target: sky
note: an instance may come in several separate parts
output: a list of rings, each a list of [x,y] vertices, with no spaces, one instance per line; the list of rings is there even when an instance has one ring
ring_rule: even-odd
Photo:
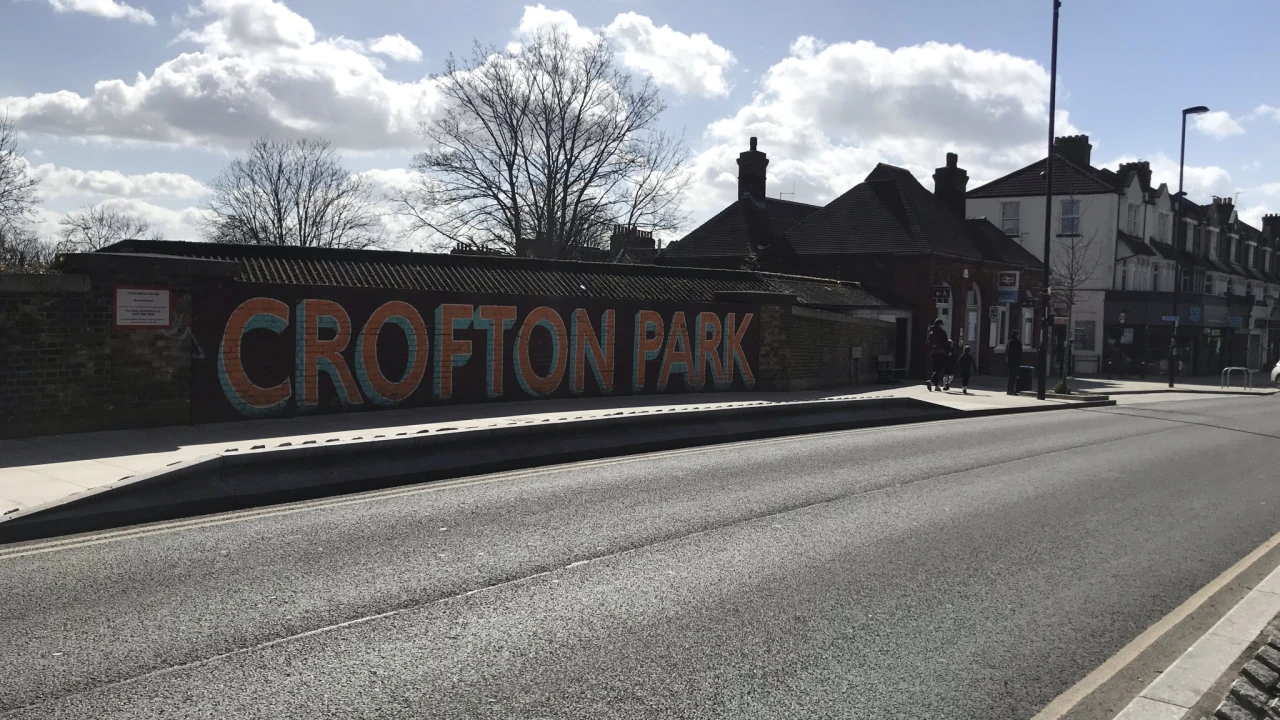
[[[970,189],[1045,156],[1048,109],[1052,0],[794,0],[766,3],[701,0],[568,0],[543,4],[504,0],[440,2],[297,0],[0,0],[0,110],[16,123],[33,172],[43,177],[40,231],[51,238],[63,213],[103,201],[142,216],[172,239],[198,239],[204,184],[256,137],[324,137],[340,149],[346,166],[386,192],[411,182],[409,159],[425,145],[416,129],[442,107],[432,79],[450,53],[465,55],[474,42],[500,47],[553,24],[585,39],[602,37],[612,45],[621,68],[657,83],[668,106],[661,125],[686,136],[692,155],[692,180],[685,202],[693,227],[734,199],[737,157],[753,134],[770,157],[768,194],[820,205],[860,182],[879,161],[904,166],[930,188],[932,171],[954,150],[970,174]],[[1236,195],[1240,216],[1258,227],[1262,214],[1280,211],[1280,45],[1273,41],[1280,5],[1272,0],[1063,0],[1059,34],[1057,135],[1088,133],[1097,167],[1140,159],[1151,161],[1155,180],[1176,192],[1181,108],[1206,104],[1213,112],[1192,119],[1186,137],[1186,188],[1193,201]],[[425,236],[398,238],[397,247],[423,247]],[[388,227],[397,237],[404,226],[389,218]]]

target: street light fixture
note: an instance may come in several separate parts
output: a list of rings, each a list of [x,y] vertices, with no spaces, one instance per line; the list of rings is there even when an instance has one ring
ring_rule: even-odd
[[[1190,115],[1199,115],[1209,112],[1209,108],[1201,105],[1182,110],[1178,195],[1176,196],[1178,201],[1175,218],[1174,231],[1171,238],[1175,265],[1174,270],[1173,306],[1174,326],[1171,334],[1169,358],[1169,387],[1174,388],[1176,369],[1177,343],[1177,333],[1179,324],[1178,303],[1178,296],[1181,279],[1178,240],[1178,229],[1182,229],[1183,206],[1186,200],[1183,188],[1183,179],[1185,159],[1185,142],[1187,118]]]

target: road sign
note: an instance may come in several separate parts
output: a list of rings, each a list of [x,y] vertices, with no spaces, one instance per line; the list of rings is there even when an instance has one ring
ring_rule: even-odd
[[[1170,315],[1162,316],[1162,320],[1166,322],[1175,322],[1178,320],[1178,316]]]
[[[1068,318],[1064,316],[1055,316],[1053,325],[1063,326],[1067,325]]]
[[[950,302],[951,298],[951,288],[947,285],[937,285],[933,287],[933,296],[935,304],[946,304]]]
[[[997,302],[1001,304],[1009,304],[1018,302],[1019,294],[1019,284],[1020,276],[1018,271],[1000,271],[997,275]]]

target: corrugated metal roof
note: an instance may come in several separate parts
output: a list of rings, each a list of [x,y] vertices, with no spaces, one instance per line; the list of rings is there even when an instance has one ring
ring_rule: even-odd
[[[709,302],[720,292],[782,292],[798,296],[801,304],[826,307],[887,307],[891,305],[854,283],[745,271],[526,259],[512,257],[242,245],[193,242],[129,240],[101,249],[106,253],[139,253],[238,262],[243,282],[445,291],[464,293],[541,295],[585,298]]]

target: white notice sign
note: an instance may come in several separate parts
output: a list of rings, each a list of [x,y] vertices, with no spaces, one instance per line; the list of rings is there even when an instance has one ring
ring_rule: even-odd
[[[119,327],[169,327],[171,318],[171,291],[167,289],[119,287],[115,291],[115,324]]]

